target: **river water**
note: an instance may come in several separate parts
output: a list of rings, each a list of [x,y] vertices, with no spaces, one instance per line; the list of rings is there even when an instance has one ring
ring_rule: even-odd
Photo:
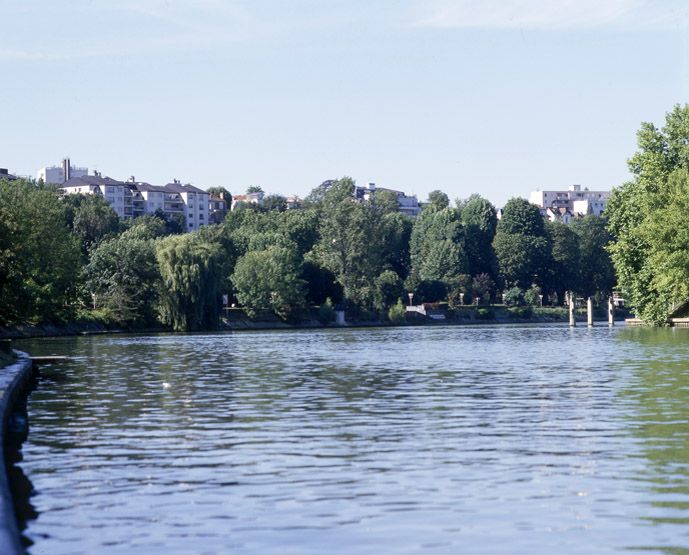
[[[32,353],[69,355],[72,362],[45,368],[29,403],[30,432],[21,466],[36,492],[29,500],[39,514],[25,529],[32,554],[303,554],[610,553],[626,550],[665,553],[689,553],[689,330],[545,326],[434,327],[258,332],[197,335],[106,336],[23,341],[18,346]]]

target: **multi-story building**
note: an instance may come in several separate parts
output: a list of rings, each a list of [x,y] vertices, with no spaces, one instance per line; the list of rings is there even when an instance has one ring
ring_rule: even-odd
[[[399,212],[415,218],[420,212],[422,207],[415,195],[408,195],[402,191],[379,187],[375,183],[371,182],[364,186],[355,186],[354,196],[357,200],[364,201],[368,201],[376,191],[388,191],[396,195],[399,206]],[[334,180],[325,180],[319,187],[325,191],[331,188],[337,182]]]
[[[227,213],[228,209],[227,203],[225,199],[221,196],[209,195],[209,218],[212,223],[221,223],[224,219]]]
[[[566,191],[548,190],[538,190],[530,192],[529,201],[544,210],[552,208],[554,213],[561,209],[568,210],[572,215],[581,216],[592,214],[598,216],[602,215],[610,196],[611,191],[591,191],[587,188],[582,189],[581,185],[571,185]]]
[[[0,179],[4,179],[10,181],[16,180],[18,177],[14,175],[9,173],[8,169],[4,168],[0,168]]]
[[[188,231],[193,231],[209,224],[209,196],[207,192],[188,184],[182,184],[177,180],[162,186],[158,186],[136,181],[133,176],[125,182],[102,176],[98,173],[92,176],[73,177],[62,185],[62,189],[65,194],[95,194],[103,197],[121,218],[130,218],[155,213],[158,209],[167,215],[179,214],[184,216]]]
[[[356,196],[365,200],[369,200],[374,193],[380,191],[387,191],[396,195],[399,207],[398,209],[400,213],[413,217],[417,217],[421,210],[421,207],[416,196],[417,195],[407,195],[404,192],[387,188],[378,187],[375,183],[371,182],[365,187],[357,187]]]
[[[69,157],[62,160],[61,165],[41,168],[37,173],[37,179],[42,181],[47,184],[56,184],[61,185],[73,178],[88,176],[88,168],[72,166]]]

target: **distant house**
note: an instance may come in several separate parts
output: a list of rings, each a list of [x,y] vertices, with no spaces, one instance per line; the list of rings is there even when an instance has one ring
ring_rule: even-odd
[[[227,203],[225,199],[221,196],[209,195],[209,208],[208,206],[210,222],[215,223],[221,223],[224,219],[227,213],[228,209]]]
[[[376,192],[387,191],[393,193],[397,199],[399,207],[398,209],[400,213],[413,217],[416,217],[420,213],[422,206],[416,195],[408,195],[402,191],[382,187],[378,187],[375,183],[371,182],[364,186],[356,186],[354,192],[354,197],[360,201],[369,201]],[[321,183],[320,188],[326,191],[332,187],[337,181],[330,179]]]
[[[554,207],[549,207],[545,209],[543,216],[552,222],[561,222],[565,224],[569,224],[574,217],[573,213],[569,209],[562,207],[558,208]]]
[[[264,193],[261,191],[250,193],[240,195],[233,195],[232,197],[231,210],[235,210],[240,203],[249,204],[253,204],[262,205],[264,197]]]
[[[286,197],[286,207],[288,210],[293,209],[298,209],[302,207],[303,203],[303,199],[297,196],[294,195]]]

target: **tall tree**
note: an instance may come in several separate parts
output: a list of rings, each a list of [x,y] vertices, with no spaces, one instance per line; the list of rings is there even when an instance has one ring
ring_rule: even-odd
[[[664,281],[657,265],[658,259],[654,256],[655,240],[648,232],[656,225],[644,225],[647,218],[651,217],[655,221],[656,214],[662,213],[669,200],[678,201],[675,191],[681,190],[682,175],[678,174],[677,181],[669,186],[669,177],[675,171],[689,169],[689,105],[677,105],[666,116],[664,128],[659,129],[651,123],[643,122],[637,134],[638,150],[629,161],[629,168],[635,178],[614,190],[605,212],[614,241],[610,249],[618,280],[626,299],[640,317],[660,323],[664,322],[674,303],[683,302],[684,291],[679,283]],[[662,281],[662,294],[658,287]]]
[[[472,195],[461,205],[461,218],[465,231],[465,248],[468,266],[468,273],[473,276],[485,273],[495,278],[497,274],[497,263],[493,249],[492,244],[496,232],[497,224],[496,209],[489,201],[477,195]]]
[[[84,288],[88,295],[87,301],[97,308],[104,308],[112,319],[121,325],[151,324],[155,322],[155,305],[160,287],[160,278],[155,253],[155,244],[149,228],[144,226],[135,226],[118,237],[103,241],[90,252],[89,262],[83,269]]]
[[[351,178],[346,177],[337,181],[326,193],[321,205],[320,238],[311,255],[315,261],[334,273],[343,289],[346,299],[363,306],[371,306],[373,302],[374,280],[380,273],[383,265],[381,238],[381,217],[374,204],[358,202],[354,199],[353,193],[355,185]]]
[[[428,207],[433,209],[440,210],[447,208],[449,205],[449,199],[448,195],[440,190],[434,190],[429,193],[428,198]]]
[[[561,222],[547,222],[546,229],[551,248],[549,272],[544,276],[543,291],[547,293],[554,291],[557,295],[559,301],[564,300],[566,291],[573,291],[586,294],[582,289],[581,271],[581,254],[579,237],[571,227]]]
[[[301,269],[299,260],[293,250],[282,247],[273,246],[264,250],[248,252],[238,259],[231,278],[234,288],[235,295],[249,316],[253,316],[262,311],[271,311],[285,320],[292,314],[305,305],[305,282],[299,277]]]
[[[68,231],[66,208],[53,191],[36,187],[33,183],[22,180],[11,181],[0,180],[0,325],[27,323],[54,322],[66,319],[72,314],[78,274],[80,267],[80,252],[78,239]]]
[[[514,198],[508,201],[504,208],[503,216],[498,223],[493,245],[499,266],[500,276],[506,288],[517,286],[523,289],[527,289],[533,284],[541,286],[547,282],[547,275],[550,264],[550,245],[545,232],[545,225],[538,208],[524,199]]]
[[[607,247],[612,239],[606,228],[607,223],[605,218],[589,215],[585,217],[573,220],[571,227],[578,237],[579,241],[579,265],[580,283],[577,290],[586,296],[591,296],[597,293],[607,296],[611,295],[616,279],[611,257]]]
[[[192,331],[202,329],[215,329],[219,323],[225,273],[224,254],[220,244],[208,241],[201,232],[178,235],[171,235],[157,242],[156,255],[161,276],[162,286],[160,290],[160,315],[162,322],[169,325],[176,331]]]
[[[441,281],[447,284],[453,283],[459,275],[467,273],[467,260],[464,250],[464,234],[458,210],[448,207],[440,209],[424,209],[415,222],[412,231],[410,241],[410,254],[412,274],[417,281]]]

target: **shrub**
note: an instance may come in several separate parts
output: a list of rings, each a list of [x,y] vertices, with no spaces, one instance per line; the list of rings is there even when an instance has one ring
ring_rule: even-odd
[[[526,304],[533,306],[540,306],[540,299],[541,289],[535,285],[531,285],[533,286],[524,293],[524,300]]]
[[[332,301],[329,296],[320,307],[319,306],[317,319],[321,324],[326,325],[334,321],[335,317],[335,310]]]
[[[406,308],[400,299],[398,299],[397,303],[390,307],[388,314],[388,318],[392,323],[396,324],[400,324],[404,322],[406,313]]]
[[[524,292],[518,287],[513,287],[506,291],[504,295],[504,301],[507,306],[521,306],[524,301]]]
[[[495,317],[494,312],[490,309],[481,307],[476,310],[476,317],[477,319],[486,320],[493,320]]]

